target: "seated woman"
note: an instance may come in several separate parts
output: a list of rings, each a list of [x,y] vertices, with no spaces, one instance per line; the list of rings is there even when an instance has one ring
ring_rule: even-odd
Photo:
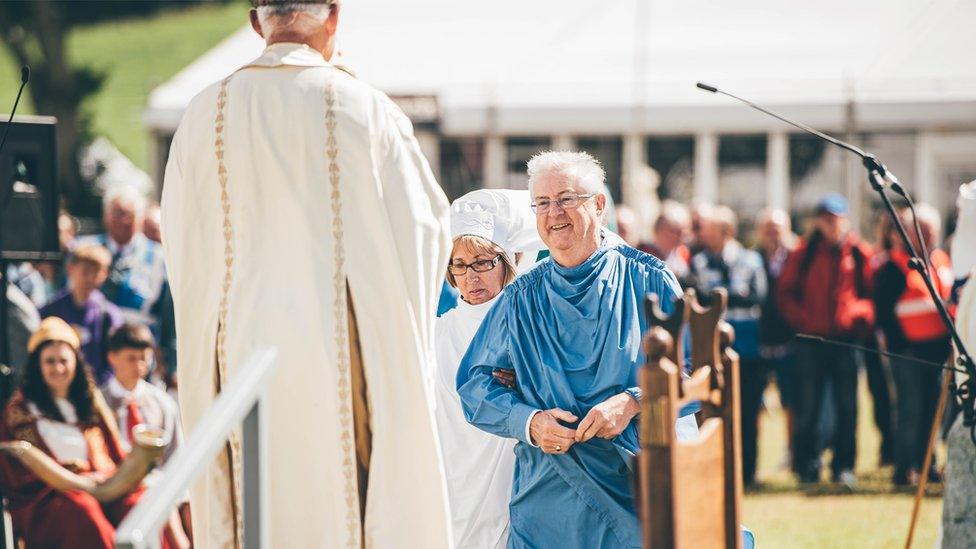
[[[125,456],[119,441],[118,429],[80,355],[80,341],[76,332],[60,318],[51,317],[43,321],[28,343],[28,358],[21,384],[4,409],[0,429],[0,486],[7,499],[15,535],[23,539],[29,547],[110,548],[114,546],[115,529],[129,510],[138,502],[144,491],[139,483],[149,463],[134,468],[130,462],[125,470],[128,480],[124,483],[107,481],[119,468]]]
[[[435,339],[437,363],[434,379],[435,416],[446,474],[455,547],[505,547],[508,539],[508,509],[514,470],[514,441],[492,436],[472,426],[465,421],[455,386],[455,379],[460,361],[481,322],[504,287],[514,280],[521,251],[533,259],[543,245],[538,237],[527,191],[477,190],[460,198],[452,204],[451,223],[454,243],[446,280],[461,293],[457,306],[439,318],[436,324]],[[510,374],[498,372],[499,379],[504,382]]]

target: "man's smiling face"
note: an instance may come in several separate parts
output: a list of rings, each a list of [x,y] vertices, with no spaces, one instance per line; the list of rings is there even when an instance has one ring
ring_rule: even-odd
[[[596,241],[601,224],[600,216],[604,209],[606,198],[602,193],[588,199],[582,199],[576,208],[563,209],[557,202],[559,198],[567,194],[585,195],[590,193],[577,184],[573,179],[557,172],[541,175],[533,184],[533,200],[538,201],[542,199],[551,201],[547,211],[537,214],[537,229],[540,236],[557,260],[560,255],[572,256],[575,249],[589,246],[592,242]]]

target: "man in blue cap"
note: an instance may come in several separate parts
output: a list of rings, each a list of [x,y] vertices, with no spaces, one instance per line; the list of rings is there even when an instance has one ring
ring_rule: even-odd
[[[871,281],[870,249],[850,228],[848,201],[843,196],[831,192],[818,202],[813,230],[789,256],[784,266],[777,291],[777,298],[784,316],[795,331],[843,341],[857,341],[872,333],[875,317],[870,287]],[[831,467],[834,481],[853,489],[856,479],[853,471],[856,452],[855,436],[857,404],[857,368],[853,351],[842,347],[822,345],[805,345],[798,349],[796,365],[796,423],[794,431],[794,469],[802,482],[818,482],[820,474],[820,452],[816,442],[817,425],[827,383],[831,384],[835,406],[836,424]]]

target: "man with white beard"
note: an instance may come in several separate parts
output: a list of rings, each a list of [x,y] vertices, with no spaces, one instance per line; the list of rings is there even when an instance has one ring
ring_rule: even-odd
[[[409,121],[388,97],[331,65],[340,6],[333,0],[252,0],[251,24],[268,44],[262,56],[193,98],[174,137],[163,189],[162,228],[178,323],[180,404],[188,433],[220,391],[235,380],[244,361],[260,346],[278,348],[278,369],[270,389],[270,487],[271,537],[274,547],[447,547],[449,539],[444,482],[423,385],[422,368],[432,360],[432,324],[449,248],[447,202],[417,144]],[[195,539],[201,547],[240,546],[242,540],[240,440],[232,436],[225,454],[191,493]]]

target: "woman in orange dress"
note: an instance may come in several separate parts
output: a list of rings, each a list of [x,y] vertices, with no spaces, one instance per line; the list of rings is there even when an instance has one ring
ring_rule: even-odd
[[[0,425],[0,441],[26,441],[68,470],[81,475],[108,479],[125,457],[121,446],[115,421],[104,405],[79,351],[80,343],[77,333],[61,319],[52,317],[45,320],[28,342],[29,357],[20,386],[5,407]],[[113,502],[101,502],[88,492],[80,490],[61,491],[47,484],[12,455],[0,453],[0,487],[7,499],[15,534],[30,547],[110,548],[114,546],[115,529],[129,510],[138,502],[144,491],[141,485]]]

